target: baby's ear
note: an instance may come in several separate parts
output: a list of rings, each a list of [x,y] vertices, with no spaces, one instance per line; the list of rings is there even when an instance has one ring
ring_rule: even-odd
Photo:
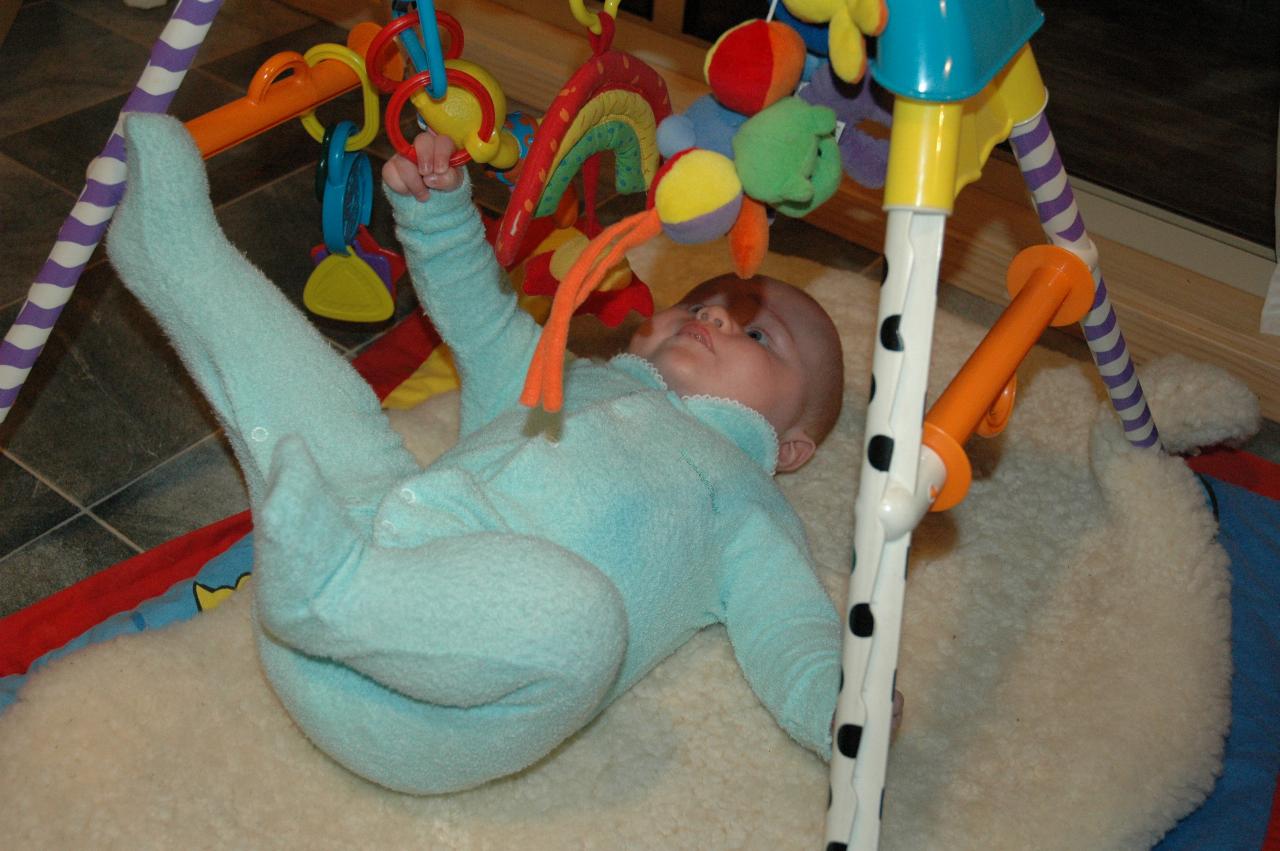
[[[801,428],[795,427],[781,437],[776,468],[776,472],[792,472],[804,465],[812,456],[816,449],[816,443]]]

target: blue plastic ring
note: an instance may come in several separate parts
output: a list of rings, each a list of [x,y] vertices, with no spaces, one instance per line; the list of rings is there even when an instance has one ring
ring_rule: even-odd
[[[447,83],[443,52],[436,23],[436,16],[433,0],[419,0],[418,4],[419,26],[425,38],[420,37],[410,28],[400,34],[401,42],[409,56],[410,62],[416,72],[430,71],[430,80],[427,89],[431,99],[438,100],[443,98],[447,90]]]
[[[322,205],[322,229],[325,246],[331,254],[346,255],[360,225],[368,225],[371,215],[373,190],[372,167],[365,152],[345,152],[346,140],[356,127],[352,121],[338,122],[326,154],[326,172]]]

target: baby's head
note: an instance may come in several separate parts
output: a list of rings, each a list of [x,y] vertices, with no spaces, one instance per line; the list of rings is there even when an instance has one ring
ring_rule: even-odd
[[[839,336],[832,320],[812,297],[787,283],[761,275],[745,280],[729,274],[700,283],[675,306],[657,313],[636,331],[627,350],[652,362],[672,390],[683,396],[702,395],[730,398],[760,413],[776,430],[779,441],[778,472],[793,471],[805,463],[833,426],[840,410],[843,385],[843,362]]]

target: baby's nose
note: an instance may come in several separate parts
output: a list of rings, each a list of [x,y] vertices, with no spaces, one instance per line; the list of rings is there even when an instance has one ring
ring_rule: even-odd
[[[699,321],[711,325],[720,330],[729,330],[732,324],[731,317],[726,309],[717,305],[712,305],[703,308],[700,312],[698,316]]]

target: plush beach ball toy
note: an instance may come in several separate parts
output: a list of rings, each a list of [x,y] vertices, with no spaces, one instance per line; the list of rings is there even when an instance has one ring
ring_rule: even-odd
[[[750,116],[794,91],[801,78],[806,52],[803,40],[793,28],[779,22],[754,19],[738,25],[724,32],[707,53],[704,65],[704,77],[719,103],[731,110]]]
[[[742,185],[732,160],[719,153],[703,149],[690,149],[672,158],[665,164],[656,184],[654,206],[666,234],[674,241],[687,244],[711,241],[727,234],[736,221],[742,206]]]

